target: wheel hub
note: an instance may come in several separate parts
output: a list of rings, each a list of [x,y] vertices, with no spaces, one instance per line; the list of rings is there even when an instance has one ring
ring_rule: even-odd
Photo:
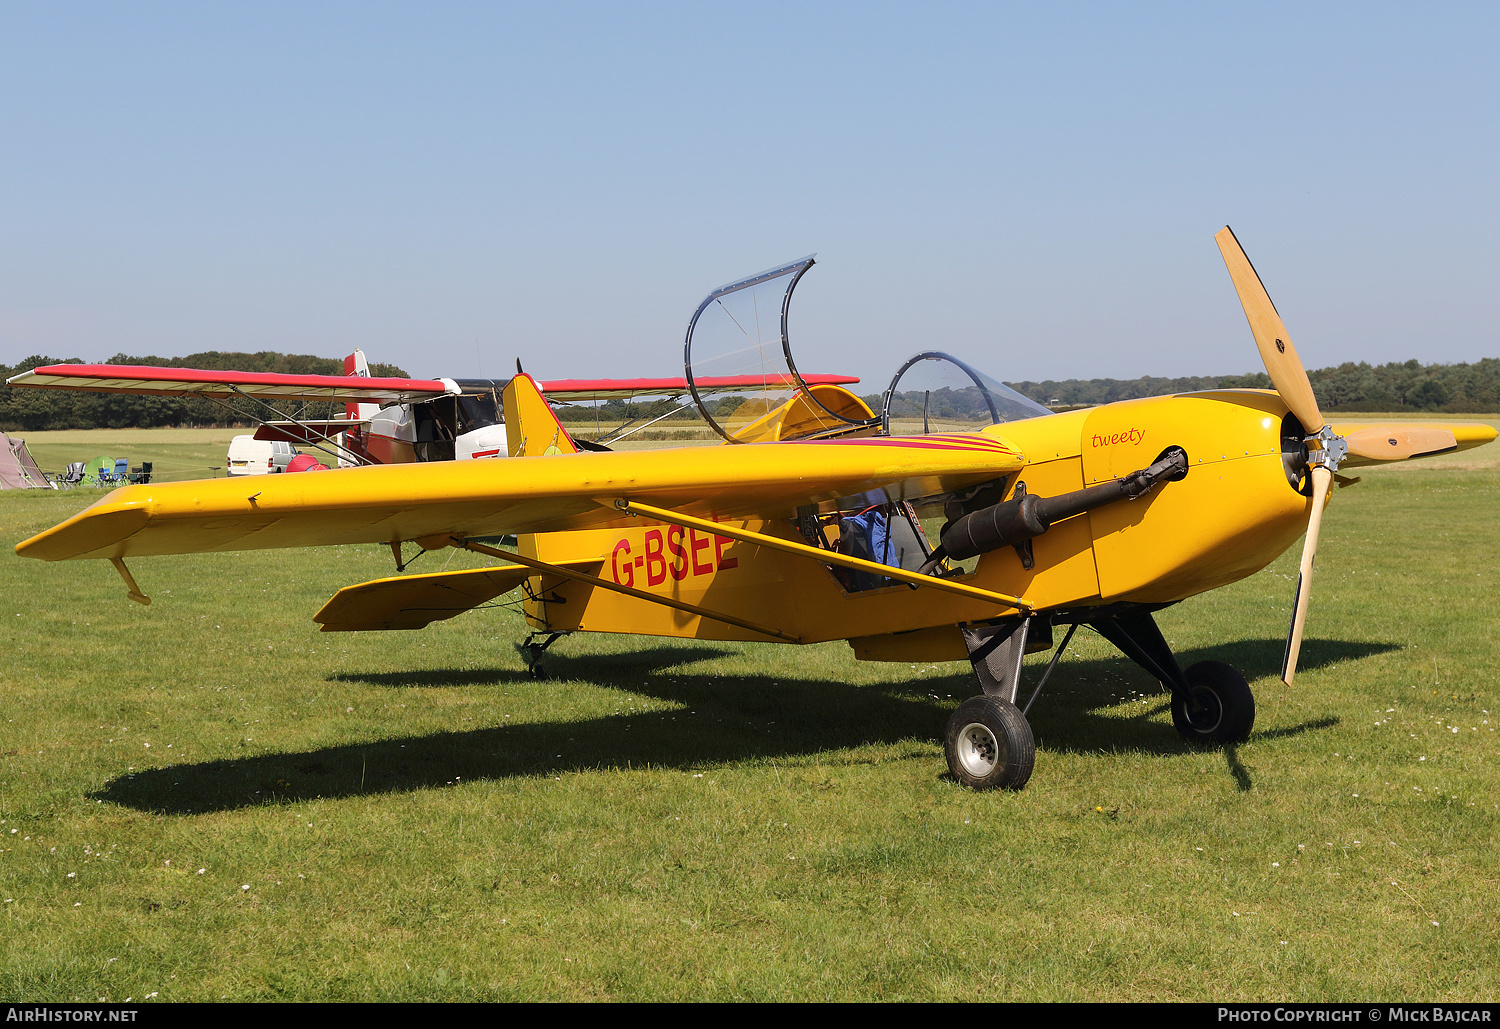
[[[1203,733],[1212,733],[1218,728],[1223,718],[1223,707],[1217,695],[1211,690],[1199,688],[1192,691],[1186,707],[1187,718],[1195,731]]]
[[[975,722],[964,727],[959,736],[958,758],[967,773],[977,777],[987,776],[999,762],[1000,745],[995,735],[986,725]]]

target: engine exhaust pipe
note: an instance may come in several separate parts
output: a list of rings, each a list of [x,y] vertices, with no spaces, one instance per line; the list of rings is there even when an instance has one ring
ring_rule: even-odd
[[[964,515],[947,523],[940,533],[940,546],[928,564],[935,568],[944,557],[960,560],[1009,546],[1016,546],[1045,533],[1055,522],[1117,501],[1137,499],[1163,481],[1175,481],[1184,477],[1188,471],[1187,456],[1180,447],[1171,447],[1151,465],[1110,482],[1049,498],[1026,493],[1022,484],[1011,499]]]

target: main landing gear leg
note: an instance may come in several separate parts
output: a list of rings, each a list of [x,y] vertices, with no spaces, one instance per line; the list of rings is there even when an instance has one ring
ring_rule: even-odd
[[[962,629],[974,669],[984,693],[962,703],[950,718],[945,735],[945,754],[951,774],[964,785],[974,789],[1021,789],[1029,779],[1034,767],[1035,745],[1031,728],[1015,703],[1031,618]]]
[[[1179,734],[1190,741],[1209,743],[1238,743],[1248,738],[1254,723],[1255,708],[1253,695],[1244,677],[1229,665],[1214,661],[1200,662],[1183,671],[1148,611],[1136,610],[1097,619],[1089,623],[1103,636],[1170,690],[1173,723]]]

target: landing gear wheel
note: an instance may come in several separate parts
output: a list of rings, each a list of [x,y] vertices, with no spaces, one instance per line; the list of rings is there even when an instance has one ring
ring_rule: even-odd
[[[964,701],[949,719],[945,736],[945,754],[950,772],[961,784],[976,790],[1005,789],[1019,790],[1025,786],[1033,771],[1035,755],[1035,742],[1029,724],[1015,705],[997,697],[983,695]]]
[[[1190,741],[1210,743],[1238,743],[1249,737],[1254,722],[1255,708],[1253,695],[1244,677],[1232,667],[1222,662],[1204,661],[1189,667],[1185,673],[1189,686],[1187,698],[1174,696],[1171,705],[1173,723],[1179,734]]]

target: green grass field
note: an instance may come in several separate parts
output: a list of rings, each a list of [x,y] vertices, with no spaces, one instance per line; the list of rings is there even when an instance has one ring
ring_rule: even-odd
[[[47,564],[0,554],[0,617],[12,626],[0,680],[0,996],[8,1000],[1245,1000],[1495,1000],[1500,997],[1499,725],[1500,448],[1367,471],[1329,507],[1301,673],[1293,690],[1277,680],[1298,548],[1255,577],[1164,611],[1158,619],[1185,663],[1213,657],[1244,669],[1258,693],[1256,733],[1239,747],[1194,750],[1176,737],[1158,685],[1085,628],[1030,715],[1039,744],[1035,775],[1022,793],[969,793],[947,778],[939,740],[950,710],[977,690],[966,665],[858,664],[843,643],[800,648],[598,636],[564,638],[547,655],[551,680],[531,681],[514,646],[526,630],[513,608],[496,606],[412,633],[320,634],[309,616],[340,586],[391,573],[388,551],[376,546],[141,559],[131,566],[153,606],[134,605],[106,562]],[[121,448],[164,469],[211,465],[229,439],[158,430],[133,437],[36,432],[27,441],[44,468]],[[6,547],[70,515],[101,492],[0,493],[0,527]],[[413,572],[472,558],[427,555]],[[1025,691],[1047,655],[1028,661]]]

